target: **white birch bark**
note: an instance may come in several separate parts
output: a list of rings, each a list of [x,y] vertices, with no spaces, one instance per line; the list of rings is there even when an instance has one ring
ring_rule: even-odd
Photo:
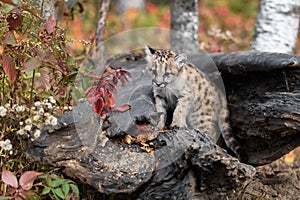
[[[145,5],[145,0],[118,0],[117,3],[119,4],[120,8],[120,12],[121,14],[125,12],[130,8],[135,8],[139,10],[140,10],[144,9]]]
[[[293,53],[297,37],[299,25],[299,16],[300,0],[260,0],[259,8],[259,12],[256,20],[255,31],[254,37],[250,48],[257,50],[262,51],[272,52],[289,53],[289,54]]]
[[[171,32],[171,45],[172,49],[181,52],[195,52],[196,49],[198,49],[198,22],[198,0],[171,0],[171,29],[175,32]]]

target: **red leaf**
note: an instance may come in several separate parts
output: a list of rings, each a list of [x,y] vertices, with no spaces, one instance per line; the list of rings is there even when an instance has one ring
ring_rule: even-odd
[[[118,92],[116,90],[116,86],[115,85],[117,84],[114,85],[110,83],[108,83],[109,86],[111,90],[112,90],[116,92]]]
[[[54,29],[56,25],[56,20],[54,15],[52,15],[54,14],[50,15],[46,21],[45,27],[46,31],[48,34],[52,34],[54,31]]]
[[[32,58],[31,58],[24,62],[24,70],[25,72],[29,72],[34,70],[39,67],[40,67],[42,62],[36,58],[34,57]]]
[[[14,188],[18,188],[18,182],[16,176],[11,172],[5,169],[7,168],[3,167],[2,170],[1,180],[5,183],[13,187]]]
[[[95,89],[96,91],[97,86],[90,86],[92,87],[88,87],[85,91],[86,96],[87,95],[86,97],[89,103],[92,103],[90,104],[94,103],[96,98],[95,99],[96,94]]]
[[[17,8],[14,8],[14,9],[10,11],[9,15],[6,20],[7,20],[9,27],[10,32],[12,30],[16,30],[22,25],[23,19],[23,15],[21,9]]]
[[[97,100],[94,105],[93,110],[98,114],[103,114],[104,104],[103,100],[104,99],[101,98],[97,99]]]
[[[12,5],[15,5],[12,0],[0,0],[1,2]]]
[[[56,59],[61,71],[64,72],[70,71],[69,70],[69,69],[66,63],[65,64],[65,60],[64,62],[61,58],[56,58]]]
[[[33,191],[29,190],[20,190],[19,192],[19,196],[23,197],[22,198],[18,198],[21,200],[26,199],[30,199],[27,197],[33,196],[35,193]],[[14,199],[17,200],[18,200],[18,199]]]
[[[111,107],[115,105],[116,101],[115,96],[114,98],[113,92],[112,94],[109,90],[108,92],[109,92],[106,98],[106,105],[109,107]]]
[[[41,68],[40,69],[40,75],[39,80],[42,85],[47,92],[51,87],[50,80],[50,78],[48,72],[48,70]]]
[[[43,174],[38,172],[32,171],[28,171],[24,173],[23,173],[20,178],[19,182],[21,187],[22,187],[22,189],[26,190],[30,190],[32,188],[33,184],[33,183],[39,175]]]
[[[113,84],[116,85],[117,85],[118,81],[118,79],[115,75],[113,78]]]
[[[126,76],[123,76],[118,79],[121,81],[122,87],[124,87],[126,82],[128,82],[128,80]]]
[[[131,105],[125,104],[126,105],[111,108],[111,111],[120,112],[124,112],[130,109],[131,109]]]
[[[3,53],[2,56],[3,67],[5,72],[8,77],[10,81],[11,82],[13,83],[16,79],[16,72],[17,74],[15,67],[15,63],[13,58],[5,53]]]

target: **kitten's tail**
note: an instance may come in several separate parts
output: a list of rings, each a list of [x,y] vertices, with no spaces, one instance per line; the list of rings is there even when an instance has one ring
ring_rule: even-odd
[[[222,134],[222,136],[224,140],[226,145],[238,158],[240,160],[243,162],[247,162],[248,158],[248,157],[245,151],[243,150],[238,142],[232,132],[231,126],[230,125],[229,112],[227,108],[226,109],[224,108],[222,114],[224,118],[224,122],[221,127],[223,127]]]

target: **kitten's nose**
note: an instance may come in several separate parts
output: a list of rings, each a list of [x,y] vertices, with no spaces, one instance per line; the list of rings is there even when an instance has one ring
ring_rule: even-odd
[[[161,83],[153,82],[156,87],[164,87],[164,83]]]

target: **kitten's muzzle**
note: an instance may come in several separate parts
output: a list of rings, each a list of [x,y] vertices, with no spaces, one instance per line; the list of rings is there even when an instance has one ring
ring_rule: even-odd
[[[153,81],[154,86],[162,88],[166,86],[166,83],[157,83]]]

